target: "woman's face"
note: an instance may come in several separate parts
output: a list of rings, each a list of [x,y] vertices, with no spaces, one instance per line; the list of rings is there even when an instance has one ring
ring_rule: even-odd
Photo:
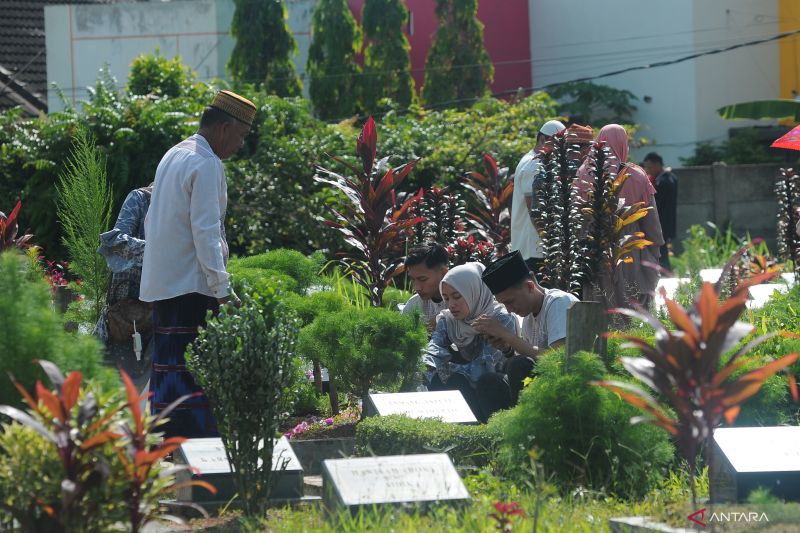
[[[444,301],[447,305],[454,318],[458,320],[466,320],[470,312],[468,304],[461,294],[446,282],[442,282],[441,287],[441,294]]]

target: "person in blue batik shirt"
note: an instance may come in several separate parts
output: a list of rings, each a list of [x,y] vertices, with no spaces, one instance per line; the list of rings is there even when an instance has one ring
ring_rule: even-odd
[[[123,204],[113,229],[100,235],[100,246],[97,251],[105,258],[112,275],[107,295],[107,301],[96,326],[95,335],[107,344],[132,342],[130,338],[115,339],[109,327],[109,310],[114,313],[115,305],[126,300],[140,304],[139,297],[145,241],[144,222],[149,208],[152,189],[152,186],[135,189],[129,193]],[[144,330],[148,324],[142,323],[137,327],[144,333],[142,341],[145,347],[149,346],[150,333]]]
[[[429,390],[460,390],[478,420],[485,421],[489,414],[484,407],[488,402],[476,389],[482,376],[495,376],[505,358],[501,350],[493,346],[490,338],[477,332],[471,325],[474,320],[483,315],[494,317],[505,327],[514,332],[518,329],[517,319],[497,302],[489,289],[480,279],[485,267],[479,263],[468,263],[449,270],[440,283],[440,292],[448,308],[439,314],[436,326],[423,357],[427,370],[425,377]]]

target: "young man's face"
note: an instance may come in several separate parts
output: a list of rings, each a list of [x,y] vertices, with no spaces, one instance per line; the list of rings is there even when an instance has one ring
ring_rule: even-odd
[[[533,281],[526,281],[523,285],[513,286],[494,295],[498,302],[505,306],[508,312],[516,314],[520,316],[526,316],[533,311],[533,297],[532,290]]]
[[[662,172],[663,166],[654,161],[645,160],[643,163],[643,168],[647,173],[648,175],[657,177]]]
[[[440,282],[448,270],[447,267],[429,268],[423,263],[415,265],[407,267],[408,276],[412,283],[415,292],[423,299],[431,299],[440,300],[441,298],[439,287]]]

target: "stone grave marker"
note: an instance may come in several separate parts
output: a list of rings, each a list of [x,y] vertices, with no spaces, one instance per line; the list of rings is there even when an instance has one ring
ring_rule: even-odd
[[[699,271],[699,276],[703,282],[708,282],[712,284],[716,283],[721,275],[722,275],[723,269],[719,268],[712,269],[703,269]]]
[[[366,408],[367,416],[386,416],[394,414],[401,414],[413,418],[439,418],[449,423],[477,424],[477,420],[460,391],[454,390],[444,391],[369,394]]]
[[[747,301],[746,305],[750,309],[757,309],[763,307],[772,297],[776,291],[782,293],[786,292],[789,288],[783,284],[771,284],[762,284],[753,286],[749,288],[749,295],[751,299]]]
[[[751,491],[759,487],[768,488],[776,497],[796,501],[800,500],[800,426],[780,426],[778,427],[759,427],[719,428],[714,431],[714,475],[711,480],[712,490],[716,501],[744,501]]]
[[[587,302],[579,301],[572,304],[567,312],[567,334],[565,343],[566,355],[569,356],[581,350],[594,352],[604,358],[607,351],[607,340],[603,335],[608,329],[608,317],[604,305],[598,302]]]
[[[185,470],[177,475],[178,482],[193,479],[207,481],[217,489],[217,494],[212,494],[204,488],[190,486],[179,489],[177,495],[177,501],[201,502],[228,502],[236,492],[235,483],[221,438],[196,438],[185,441],[175,452],[175,464],[187,464],[197,470],[196,474]],[[273,474],[270,481],[271,488],[270,499],[298,499],[303,497],[303,470],[286,437],[282,437],[274,444],[273,455]]]
[[[389,504],[421,504],[466,502],[471,498],[447,453],[427,454],[323,460],[323,502],[328,510],[343,508],[355,510],[362,506]]]

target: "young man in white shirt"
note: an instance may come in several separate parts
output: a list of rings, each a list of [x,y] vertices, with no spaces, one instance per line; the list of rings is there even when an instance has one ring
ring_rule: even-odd
[[[434,331],[438,314],[447,308],[447,304],[443,301],[439,288],[441,280],[448,271],[449,257],[445,248],[437,243],[430,243],[415,246],[411,248],[404,262],[407,274],[412,283],[415,293],[407,302],[402,310],[402,314],[410,314],[417,310],[420,312],[430,335]]]
[[[510,250],[519,251],[533,273],[538,272],[543,256],[543,252],[538,232],[533,223],[530,213],[533,206],[534,196],[534,180],[541,164],[538,158],[538,154],[547,144],[555,134],[565,130],[564,124],[556,120],[552,120],[545,123],[538,133],[535,147],[522,158],[518,164],[514,176],[514,183],[511,212],[511,235]]]
[[[535,358],[544,351],[560,346],[566,339],[567,311],[572,304],[578,300],[575,296],[557,289],[544,289],[536,281],[535,277],[529,270],[519,251],[515,251],[496,260],[487,267],[481,278],[500,303],[510,312],[523,317],[521,338],[507,329],[495,319],[487,316],[481,316],[473,322],[473,328],[489,337],[495,345],[503,350],[507,358],[504,383],[500,383],[497,376],[487,379],[483,386],[495,388],[505,386],[509,389],[508,405],[501,403],[490,407],[496,410],[514,405],[523,386],[523,380],[532,373]]]
[[[241,148],[255,116],[255,104],[230,91],[220,91],[202,115],[198,132],[169,150],[158,165],[149,210],[145,220],[146,241],[143,260],[140,300],[153,303],[154,350],[150,384],[152,393],[151,410],[155,415],[180,396],[201,391],[186,368],[184,354],[187,345],[197,337],[199,327],[204,326],[207,311],[216,311],[219,305],[232,301],[236,306],[240,303],[231,288],[226,267],[228,251],[224,230],[224,216],[227,204],[227,190],[223,161]],[[165,436],[204,437],[217,435],[216,428],[207,399],[201,394],[185,402],[172,412],[163,428]]]

